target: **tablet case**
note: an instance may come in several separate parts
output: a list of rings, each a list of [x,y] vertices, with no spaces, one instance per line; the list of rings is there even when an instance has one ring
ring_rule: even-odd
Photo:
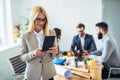
[[[55,40],[55,36],[45,36],[43,44],[42,51],[46,51],[49,50],[50,47],[54,47],[53,46]]]

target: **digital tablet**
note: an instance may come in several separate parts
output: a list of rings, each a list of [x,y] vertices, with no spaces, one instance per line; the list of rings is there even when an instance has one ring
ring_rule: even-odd
[[[55,36],[45,36],[43,44],[42,51],[46,51],[49,50],[50,47],[54,47],[53,46],[55,40]]]

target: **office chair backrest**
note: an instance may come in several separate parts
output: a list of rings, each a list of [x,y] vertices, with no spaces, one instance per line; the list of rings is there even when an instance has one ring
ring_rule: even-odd
[[[9,60],[12,66],[14,72],[14,76],[19,75],[23,75],[24,72],[26,67],[26,63],[21,61],[20,56],[21,55],[17,55],[11,58],[9,58]]]

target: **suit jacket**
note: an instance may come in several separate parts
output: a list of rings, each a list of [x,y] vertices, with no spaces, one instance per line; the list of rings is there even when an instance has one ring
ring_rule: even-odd
[[[92,35],[86,34],[84,44],[84,50],[87,50],[91,52],[91,51],[95,51],[96,50],[96,46]],[[70,51],[76,52],[75,51],[78,50],[82,50],[81,44],[81,40],[79,36],[80,35],[75,35],[73,38]],[[76,50],[75,49],[76,47]]]
[[[45,52],[43,56],[41,57],[37,57],[33,55],[34,50],[39,47],[38,46],[38,45],[34,32],[30,32],[32,33],[27,33],[23,34],[23,36],[21,38],[21,44],[20,48],[21,60],[25,62],[26,62],[27,66],[25,72],[25,79],[30,80],[40,80],[40,76],[42,75],[43,76],[43,80],[47,80],[55,76],[56,74],[55,68],[50,56],[50,53]],[[52,31],[50,31],[50,35],[54,35],[56,34]],[[57,41],[55,40],[54,46],[58,45],[57,44]]]

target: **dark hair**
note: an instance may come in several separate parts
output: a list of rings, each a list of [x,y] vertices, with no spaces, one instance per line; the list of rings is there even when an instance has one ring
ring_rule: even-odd
[[[96,24],[96,27],[98,27],[106,31],[108,31],[108,24],[104,22],[100,22]]]
[[[79,28],[83,27],[85,30],[85,25],[81,23],[79,23],[77,27],[78,28]]]
[[[55,31],[57,37],[61,35],[61,29],[57,28],[52,29]]]

